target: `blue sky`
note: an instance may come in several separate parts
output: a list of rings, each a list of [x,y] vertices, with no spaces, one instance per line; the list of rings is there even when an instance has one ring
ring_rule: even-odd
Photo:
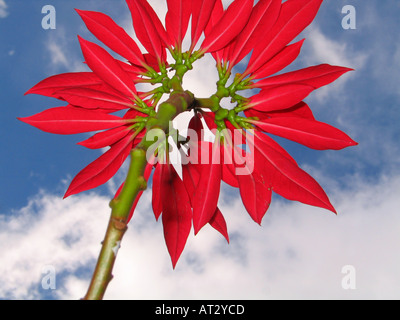
[[[125,298],[147,299],[162,298],[247,298],[264,299],[287,298],[378,298],[399,299],[400,277],[397,271],[400,267],[400,217],[398,213],[400,184],[399,162],[400,116],[400,5],[398,1],[325,0],[315,21],[301,36],[307,38],[301,56],[291,68],[296,69],[324,62],[356,69],[331,85],[316,92],[306,99],[318,120],[327,122],[347,132],[360,146],[340,151],[315,151],[278,139],[306,171],[312,174],[326,190],[339,214],[335,216],[322,210],[275,198],[261,228],[249,219],[233,190],[224,187],[220,205],[226,217],[232,243],[228,246],[219,235],[208,229],[190,238],[176,270],[172,271],[162,235],[161,224],[154,222],[149,205],[150,194],[146,193],[124,241],[116,266],[115,275],[106,298],[110,299]],[[84,295],[108,218],[108,202],[117,182],[123,177],[123,172],[110,183],[94,191],[62,200],[65,190],[73,176],[100,154],[76,145],[87,136],[59,136],[44,133],[15,119],[34,114],[50,107],[61,105],[59,101],[39,96],[24,96],[24,92],[44,78],[57,73],[85,70],[76,35],[93,40],[73,8],[100,11],[108,14],[131,33],[130,17],[124,1],[93,1],[60,0],[44,1],[0,0],[0,85],[1,139],[0,243],[0,299],[77,299]],[[213,92],[212,61],[206,59],[197,73],[193,72],[184,86],[201,96]],[[41,287],[42,271],[47,264],[55,267],[57,278],[57,290],[45,290]],[[345,291],[341,286],[344,265],[353,265],[357,275],[357,289]],[[41,26],[43,6],[48,4],[56,8],[56,30],[44,30]],[[342,29],[342,7],[351,4],[356,10],[356,30]],[[163,0],[152,0],[157,12],[164,13]]]

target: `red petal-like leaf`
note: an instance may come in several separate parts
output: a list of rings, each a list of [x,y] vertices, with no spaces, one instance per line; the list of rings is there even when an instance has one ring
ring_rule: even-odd
[[[113,88],[125,96],[133,99],[136,96],[137,92],[131,77],[126,72],[122,70],[120,66],[112,56],[105,50],[96,44],[85,40],[79,36],[79,39],[83,54],[87,63],[91,70],[95,72],[101,79]]]
[[[127,3],[132,15],[132,20],[136,35],[142,44],[150,54],[156,57],[163,62],[166,57],[165,46],[169,44],[169,38],[161,22],[153,9],[146,0],[127,0]]]
[[[192,42],[191,49],[193,49],[197,43],[202,33],[205,29],[210,19],[212,11],[215,6],[216,0],[191,0],[192,12],[192,27],[191,32]]]
[[[326,64],[322,64],[320,65],[314,66],[286,73],[272,77],[267,78],[263,80],[258,81],[254,86],[259,88],[263,88],[267,86],[274,86],[292,83],[298,83],[308,85],[313,87],[316,89],[326,85],[334,81],[342,75],[347,72],[351,71],[353,69],[337,66],[333,66]]]
[[[108,114],[71,106],[61,107],[51,108],[32,116],[18,119],[35,127],[46,132],[57,134],[74,134],[108,129],[120,126],[126,123],[125,121],[116,116]]]
[[[235,174],[239,184],[239,189],[243,204],[250,216],[256,223],[261,224],[262,220],[270,205],[271,201],[272,192],[270,187],[264,180],[263,174],[255,166],[254,159],[248,158],[244,159],[242,153],[244,152],[227,144],[225,146],[225,151],[227,156],[229,155],[234,163],[235,171],[232,173]],[[235,169],[239,167],[235,162],[238,158],[245,165],[240,165],[240,172]]]
[[[287,46],[269,60],[265,62],[265,64],[260,67],[256,72],[251,75],[251,78],[255,79],[259,79],[264,78],[276,73],[291,64],[299,55],[303,44],[305,40],[304,39],[292,44]]]
[[[204,225],[208,223],[213,216],[217,207],[218,200],[220,191],[221,177],[222,174],[220,146],[217,135],[216,139],[212,147],[212,152],[208,153],[210,157],[208,165],[204,163],[200,164],[201,169],[201,173],[194,198],[193,205],[193,222],[195,234],[197,234]],[[208,148],[209,143],[204,146]]]
[[[65,89],[69,88],[80,87],[95,87],[101,85],[103,82],[95,73],[91,72],[79,72],[75,73],[66,73],[52,76],[41,81],[24,94],[37,94],[52,97],[54,96],[54,92]]]
[[[277,152],[279,152],[281,156],[286,158],[287,160],[291,162],[295,165],[298,165],[294,158],[281,146],[274,140],[270,137],[268,135],[262,134],[258,134],[257,132],[257,138],[262,140],[264,144],[268,145],[269,147],[273,149]]]
[[[142,53],[134,40],[127,34],[125,30],[116,24],[109,16],[99,12],[77,10],[76,10],[83,20],[89,30],[101,41],[111,49],[134,64],[143,65],[144,59]]]
[[[263,120],[271,118],[280,117],[299,117],[311,120],[315,120],[314,116],[310,108],[306,103],[302,101],[294,106],[287,109],[269,112],[263,112],[251,109],[247,109],[244,113],[245,113],[246,117],[256,117],[260,120]]]
[[[95,90],[84,88],[71,88],[55,92],[54,94],[60,97],[72,105],[90,109],[95,109],[99,108],[104,109],[108,109],[112,111],[122,110],[130,107],[134,104],[129,99],[109,94],[102,91]]]
[[[310,24],[315,17],[322,2],[322,0],[288,0],[282,4],[282,7],[277,22],[263,40],[255,47],[251,58],[248,67],[249,72],[254,72],[263,65],[266,61],[270,60],[273,56],[284,48],[288,44]]]
[[[147,71],[144,68],[137,65],[134,65],[118,60],[115,61],[118,63],[122,70],[129,74],[133,79],[133,81],[140,82],[140,78],[137,77],[137,75],[142,75],[142,74]],[[147,61],[145,54],[143,57],[144,61],[145,59],[146,64],[151,66]]]
[[[310,148],[320,150],[325,150],[330,149],[339,150],[347,147],[356,145],[357,143],[352,140],[347,134],[327,124],[318,121],[301,118],[287,117],[278,117],[265,120],[263,122],[257,121],[251,122],[264,131],[302,144]]]
[[[241,32],[248,21],[253,7],[254,0],[237,0],[232,3],[224,13],[222,17],[219,22],[215,25],[211,32],[207,35],[201,47],[202,47],[205,52],[212,52],[220,50],[226,46]]]
[[[153,174],[152,183],[152,207],[156,220],[158,220],[162,212],[162,200],[161,200],[163,196],[161,192],[161,185],[162,171],[165,166],[162,164],[158,164],[155,168],[155,170]]]
[[[234,172],[233,168],[231,168],[229,167],[234,165],[232,164],[228,164],[224,163],[222,166],[222,181],[233,187],[237,188],[239,187],[239,183],[236,176],[232,173]]]
[[[104,148],[113,144],[114,144],[122,139],[132,131],[125,126],[115,128],[105,131],[97,133],[88,139],[87,139],[77,144],[90,149],[99,149]]]
[[[195,165],[190,163],[182,166],[182,173],[183,181],[191,202],[193,204],[194,199],[196,190],[196,185],[197,187],[200,177],[200,173],[195,169]],[[215,212],[213,216],[210,220],[209,223],[212,227],[223,235],[229,244],[229,239],[226,222],[223,216],[218,207],[217,207]]]
[[[78,173],[71,183],[64,197],[65,198],[71,195],[95,188],[107,182],[111,178],[112,178],[122,165],[128,156],[132,148],[131,136],[127,136],[126,138],[111,146],[111,148],[105,153]]]
[[[214,28],[218,23],[224,14],[224,8],[222,2],[222,0],[216,0],[214,7],[212,10],[211,15],[207,24],[204,30],[205,37],[206,37],[213,32]],[[215,60],[219,62],[223,60],[223,57],[224,49],[217,51],[211,53]]]
[[[181,47],[181,45],[186,33],[191,14],[191,6],[192,2],[188,0],[167,0],[168,10],[165,20],[167,33],[171,36],[171,44],[177,47]]]
[[[257,110],[265,112],[286,109],[291,107],[296,104],[300,102],[310,94],[314,89],[313,87],[307,85],[294,83],[296,84],[287,84],[279,86],[268,87],[264,89],[259,93],[253,96],[250,101],[249,107],[253,108]]]
[[[161,184],[162,204],[163,210],[162,215],[162,219],[164,230],[164,235],[169,254],[174,268],[185,246],[188,236],[190,233],[192,221],[192,214],[189,196],[182,181],[171,164],[158,164],[166,167],[162,171]]]
[[[236,40],[230,51],[229,57],[232,64],[230,66],[236,65],[239,62],[248,54],[263,37],[264,34],[267,34],[270,29],[278,18],[281,6],[281,0],[260,0],[253,9],[251,15],[247,24]]]
[[[196,132],[197,137],[197,141],[203,141],[204,135],[204,129],[203,124],[201,120],[202,117],[200,113],[196,113],[189,122],[188,129],[194,130],[194,132]]]
[[[224,217],[218,207],[214,215],[209,222],[209,223],[212,227],[223,235],[229,244],[229,237],[227,229],[227,225]]]
[[[160,72],[160,66],[158,60],[158,58],[151,54],[147,53],[148,54],[144,54],[144,57],[147,64],[148,65],[153,68],[156,72]],[[164,61],[165,65],[168,65],[167,61],[163,58],[163,63]],[[165,53],[165,51],[162,52]]]
[[[273,191],[287,199],[301,202],[307,204],[324,208],[336,213],[326,194],[319,184],[307,173],[291,161],[268,145],[264,143],[261,137],[265,135],[256,131],[254,144],[256,164],[260,163],[259,167],[263,172],[265,179],[273,189]]]

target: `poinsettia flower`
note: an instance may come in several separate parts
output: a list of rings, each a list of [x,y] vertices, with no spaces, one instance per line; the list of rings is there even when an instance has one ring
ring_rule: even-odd
[[[192,104],[187,108],[195,113],[188,126],[197,138],[190,135],[175,145],[182,158],[180,174],[166,155],[166,161],[148,162],[144,171],[145,180],[152,178],[152,208],[157,221],[161,216],[166,244],[174,267],[181,256],[192,228],[195,235],[208,224],[220,233],[229,242],[227,222],[218,206],[222,182],[236,188],[249,215],[259,225],[270,206],[273,192],[288,199],[336,212],[319,183],[300,167],[289,153],[269,135],[282,137],[316,150],[338,150],[358,144],[344,132],[315,118],[310,108],[304,100],[315,90],[332,82],[353,69],[323,64],[276,75],[292,63],[299,55],[305,39],[291,43],[315,18],[323,0],[233,0],[225,10],[221,0],[166,0],[168,10],[163,23],[147,0],[126,0],[138,43],[110,17],[100,12],[77,10],[86,26],[96,38],[122,59],[117,59],[103,47],[79,37],[84,61],[90,71],[56,75],[41,81],[26,93],[57,98],[68,105],[46,110],[33,116],[19,119],[44,131],[59,134],[96,133],[78,144],[91,149],[110,148],[73,178],[65,197],[94,188],[105,183],[114,176],[133,149],[147,136],[146,125],[157,117],[159,102],[166,95],[184,92],[183,78],[205,54],[211,54],[215,59],[219,77],[215,94],[208,98],[194,96]],[[132,218],[143,190],[132,201],[128,221]],[[203,122],[214,134],[214,141],[205,140]],[[237,105],[228,110],[222,104],[223,98],[229,98]],[[143,83],[154,85],[146,92],[139,92],[137,84]],[[184,52],[183,43],[190,28],[190,41],[188,50]],[[125,181],[115,193],[116,200],[123,189]],[[165,142],[173,136],[173,132],[166,132]]]

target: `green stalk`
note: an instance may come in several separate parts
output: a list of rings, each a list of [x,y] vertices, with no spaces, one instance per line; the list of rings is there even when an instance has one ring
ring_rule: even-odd
[[[110,202],[110,206],[112,210],[110,219],[97,263],[88,291],[83,300],[102,300],[108,285],[112,279],[112,271],[122,239],[127,229],[128,218],[133,204],[138,194],[147,188],[147,183],[144,177],[144,173],[147,163],[146,154],[148,150],[154,142],[148,136],[149,132],[156,129],[161,130],[166,134],[168,134],[170,122],[179,114],[191,108],[195,101],[192,93],[182,91],[174,80],[174,86],[176,90],[170,96],[170,98],[159,106],[159,110],[155,115],[148,118],[146,129],[146,135],[131,153],[131,160],[126,180],[124,185],[118,197]]]

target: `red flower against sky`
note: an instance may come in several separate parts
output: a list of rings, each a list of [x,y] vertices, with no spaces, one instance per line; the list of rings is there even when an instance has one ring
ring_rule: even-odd
[[[136,35],[146,51],[142,52],[134,40],[107,15],[97,12],[77,10],[89,30],[104,44],[124,59],[119,61],[97,44],[79,38],[85,62],[91,71],[57,75],[42,81],[27,92],[56,98],[66,102],[66,106],[50,109],[21,120],[47,132],[65,134],[100,131],[79,144],[92,149],[111,147],[104,154],[85,168],[75,177],[66,193],[66,197],[105,184],[118,170],[134,148],[143,148],[142,141],[148,138],[149,129],[161,118],[159,106],[162,98],[185,92],[181,83],[185,76],[205,54],[213,54],[219,76],[215,93],[210,97],[197,97],[195,91],[186,109],[194,115],[188,129],[197,134],[198,140],[182,137],[174,130],[165,132],[167,137],[176,138],[176,146],[182,156],[192,160],[181,165],[182,171],[180,175],[168,159],[169,144],[153,153],[153,157],[162,155],[166,161],[146,164],[144,176],[147,181],[152,174],[152,206],[156,218],[162,217],[166,242],[174,267],[182,253],[193,224],[195,234],[208,223],[217,230],[229,241],[226,221],[217,205],[222,181],[238,189],[246,209],[253,220],[260,224],[270,205],[273,192],[290,199],[336,212],[321,186],[307,173],[301,169],[293,158],[266,133],[286,138],[317,150],[333,149],[337,150],[357,144],[343,132],[327,124],[317,121],[309,107],[303,100],[313,91],[332,82],[352,69],[324,64],[276,75],[280,71],[291,64],[298,56],[305,39],[291,43],[314,19],[323,0],[261,0],[254,4],[254,0],[235,0],[224,10],[221,0],[167,0],[168,9],[164,25],[146,0],[127,0]],[[215,142],[207,142],[202,138],[205,125],[215,133]],[[141,83],[152,84],[153,88],[147,92],[139,92],[136,85]],[[229,97],[235,105],[232,109],[223,108],[221,101]],[[188,48],[183,48],[183,40],[190,29],[191,42]],[[129,219],[131,218],[142,191],[132,201]],[[198,157],[205,149],[208,156],[200,161]],[[253,90],[250,97],[244,97],[245,90]],[[113,114],[122,110],[126,113],[123,117]],[[122,190],[122,186],[117,192],[116,199]]]

